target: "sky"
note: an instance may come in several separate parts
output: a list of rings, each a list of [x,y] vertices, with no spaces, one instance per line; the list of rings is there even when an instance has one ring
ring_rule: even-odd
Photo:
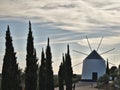
[[[54,74],[58,73],[59,66],[62,60],[62,54],[67,52],[67,44],[71,45],[70,46],[70,52],[72,60],[72,64],[74,73],[81,74],[82,70],[82,64],[79,65],[75,67],[73,66],[79,63],[82,63],[86,56],[78,53],[73,52],[73,50],[77,50],[88,54],[91,52],[87,43],[86,36],[89,38],[89,41],[91,45],[92,49],[97,49],[99,43],[102,36],[104,37],[98,53],[101,53],[113,48],[115,48],[116,49],[111,52],[107,53],[101,56],[106,60],[107,59],[112,63],[115,65],[119,65],[120,63],[120,59],[119,61],[120,55],[120,0],[0,0],[0,71],[2,70],[3,56],[4,58],[5,48],[5,35],[7,27],[7,25],[10,25],[11,34],[13,41],[13,45],[16,53],[17,59],[18,64],[19,62],[19,67],[23,69],[24,70],[26,63],[26,47],[28,31],[28,25],[29,20],[30,20],[32,24],[32,28],[34,39],[34,44],[37,51],[37,56],[39,60],[38,63],[40,64],[42,48],[46,49],[47,41],[48,36],[50,38],[50,42],[52,53],[52,57]],[[112,66],[111,63],[110,66]]]

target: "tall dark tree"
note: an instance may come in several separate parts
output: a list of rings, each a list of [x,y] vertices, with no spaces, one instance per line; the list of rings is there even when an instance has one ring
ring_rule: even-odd
[[[3,61],[2,74],[2,86],[1,84],[2,90],[20,90],[20,80],[19,75],[20,77],[18,66],[16,59],[18,59],[16,57],[16,53],[14,52],[14,48],[12,42],[12,38],[10,34],[10,32],[9,25],[6,32],[6,45],[5,43],[6,46],[5,53]]]
[[[34,47],[34,45],[32,33],[31,27],[31,23],[29,20],[29,32],[27,40],[27,48],[26,63],[25,78],[25,90],[36,90],[37,86],[37,72],[38,66],[37,62],[38,60],[36,56],[36,51]]]
[[[39,70],[39,90],[46,90],[46,61],[44,53],[44,50],[42,48],[41,59],[41,64]]]
[[[63,57],[63,61],[60,66],[59,69],[58,75],[59,85],[59,90],[64,90],[64,54]]]
[[[65,78],[66,90],[72,90],[72,82],[73,72],[71,62],[71,58],[69,49],[69,45],[67,45],[67,54],[65,56]]]
[[[54,90],[54,81],[53,76],[52,63],[52,57],[51,48],[49,44],[49,37],[48,40],[48,44],[46,50],[46,76],[47,74],[46,81],[47,81],[46,84],[46,90]]]
[[[120,76],[120,65],[119,63],[118,69],[118,73]]]
[[[112,76],[112,80],[114,80],[118,73],[118,70],[116,66],[112,66],[109,71],[110,73],[111,78]]]
[[[107,63],[106,70],[106,74],[109,75],[109,63],[107,58]]]

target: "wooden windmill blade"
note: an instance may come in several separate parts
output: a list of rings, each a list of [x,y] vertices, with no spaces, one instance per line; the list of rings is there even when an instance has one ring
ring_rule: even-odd
[[[109,64],[114,65],[116,64],[110,63],[112,62],[108,62]],[[107,61],[106,60],[106,62],[107,62]]]
[[[83,63],[82,61],[81,63],[79,63],[72,66],[75,67]]]
[[[114,48],[112,49],[111,49],[100,54],[101,55],[105,54],[114,50],[116,49]]]
[[[87,35],[86,37],[88,44],[89,47],[91,52],[92,52],[92,49],[89,41]]]
[[[88,54],[75,50],[71,50],[73,51],[80,54],[85,55],[87,56]]]
[[[102,37],[99,44],[97,48],[97,52],[98,51],[101,45],[103,38],[104,37]]]

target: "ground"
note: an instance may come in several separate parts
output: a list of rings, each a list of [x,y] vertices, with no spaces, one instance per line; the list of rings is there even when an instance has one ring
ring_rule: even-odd
[[[97,90],[99,89],[95,88],[96,86],[96,82],[81,82],[81,81],[75,84],[75,87],[76,85],[75,90]],[[55,90],[60,90],[57,88],[55,88]],[[73,90],[74,90],[74,89],[73,88]]]

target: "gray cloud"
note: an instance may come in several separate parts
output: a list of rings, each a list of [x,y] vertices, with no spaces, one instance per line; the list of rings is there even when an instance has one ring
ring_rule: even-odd
[[[108,42],[106,41],[109,40],[113,43],[115,47],[119,48],[120,30],[120,8],[119,10],[120,5],[120,1],[118,0],[69,0],[0,0],[0,12],[1,10],[0,16],[0,20],[4,21],[5,20],[14,21],[25,22],[29,20],[31,20],[33,24],[33,25],[37,26],[34,28],[35,36],[35,44],[37,47],[41,44],[46,44],[45,37],[46,39],[49,35],[52,40],[51,43],[55,45],[56,44],[75,43],[73,44],[78,45],[79,41],[81,41],[85,38],[86,34],[91,40],[99,37],[103,36],[108,39],[106,39],[105,46]],[[20,37],[20,35],[16,33],[16,36],[13,35],[16,44],[17,42],[26,38],[24,37]],[[20,47],[18,46],[17,50]],[[81,44],[80,47],[82,46]]]
[[[90,29],[91,29],[91,27],[101,26],[106,25],[110,25],[108,24],[114,25],[115,23],[120,24],[119,16],[118,16],[120,12],[118,11],[117,11],[113,13],[113,10],[117,10],[118,7],[117,7],[120,3],[112,0],[107,1],[105,0],[100,1],[94,0],[93,1],[89,0],[74,0],[76,1],[69,0],[71,1],[65,0],[60,1],[52,0],[54,1],[44,0],[46,1],[40,0],[41,1],[35,0],[25,0],[27,1],[19,0],[10,0],[12,1],[6,0],[2,0],[0,8],[1,12],[0,16],[5,19],[8,18],[14,18],[16,19],[21,18],[25,19],[26,17],[27,19],[29,18],[33,19],[34,22],[45,22],[45,23],[49,22],[49,25],[51,22],[53,26],[63,29],[69,30],[84,31]],[[10,2],[11,5],[9,5],[5,2]],[[100,6],[102,7],[99,7]],[[112,19],[109,19],[110,18]]]
[[[47,4],[39,8],[48,10],[53,9],[68,9],[77,7],[76,4],[71,4],[73,3],[69,4],[64,4],[66,3],[62,4],[55,3],[53,4]]]

